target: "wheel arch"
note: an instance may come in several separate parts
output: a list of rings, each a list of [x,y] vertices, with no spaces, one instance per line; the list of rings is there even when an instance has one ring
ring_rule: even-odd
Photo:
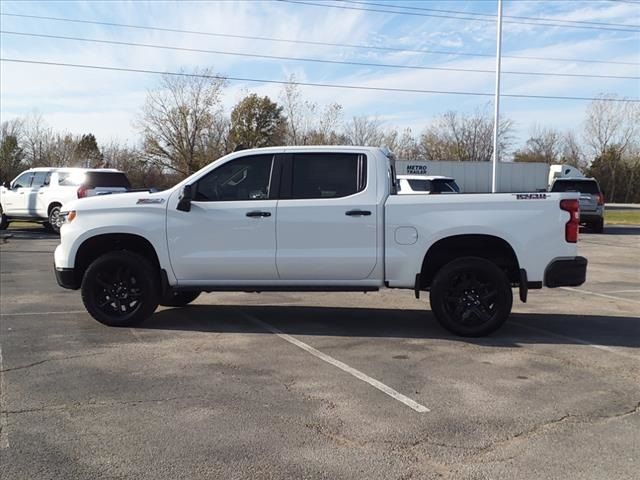
[[[129,233],[105,233],[90,237],[83,241],[76,252],[74,264],[74,271],[77,282],[80,283],[88,266],[96,259],[102,255],[109,252],[123,250],[130,251],[139,254],[148,259],[157,270],[159,278],[161,269],[158,255],[154,247],[149,240],[140,235]]]
[[[419,283],[420,289],[428,289],[438,271],[445,265],[451,261],[461,257],[479,257],[493,262],[504,271],[512,285],[518,285],[520,281],[520,267],[516,253],[511,244],[502,238],[488,234],[461,234],[450,236],[440,239],[430,246],[423,259],[420,272]]]
[[[47,209],[47,216],[49,216],[53,208],[62,206],[62,204],[61,202],[56,200],[57,201],[51,201],[48,206]]]

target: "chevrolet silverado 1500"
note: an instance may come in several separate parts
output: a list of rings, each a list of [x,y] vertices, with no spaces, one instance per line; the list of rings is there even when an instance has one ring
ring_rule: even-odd
[[[55,252],[55,272],[60,286],[80,290],[88,312],[101,323],[118,326],[135,324],[151,316],[158,305],[185,306],[204,291],[373,291],[383,288],[412,289],[416,296],[428,290],[433,314],[447,330],[463,336],[481,336],[496,330],[510,316],[513,288],[518,289],[520,300],[526,301],[528,289],[580,285],[585,281],[587,259],[577,256],[579,205],[577,193],[545,193],[453,195],[397,195],[393,156],[377,147],[276,147],[235,152],[217,160],[163,193],[128,193],[73,201],[62,206],[61,242]]]

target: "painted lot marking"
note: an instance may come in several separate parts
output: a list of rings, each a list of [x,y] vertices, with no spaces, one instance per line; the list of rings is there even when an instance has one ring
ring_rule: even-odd
[[[66,314],[77,314],[86,313],[86,310],[79,310],[77,311],[66,311],[44,312],[38,312],[16,313],[0,313],[0,316],[26,316],[43,315]]]
[[[5,398],[6,394],[6,387],[4,382],[3,365],[2,347],[0,343],[0,449],[4,449],[9,448],[9,444],[7,428],[8,422],[8,415],[6,412]]]
[[[588,291],[589,290],[578,289],[570,287],[559,287],[564,290],[587,295],[593,295],[597,296],[616,300],[620,301],[640,304],[640,301],[632,299],[620,297],[594,292]]]
[[[282,339],[331,365],[332,365],[349,374],[370,385],[419,413],[430,412],[430,409],[416,402],[410,398],[398,392],[392,388],[358,370],[316,349],[292,336],[285,333],[267,323],[262,321],[257,318],[243,312],[239,312],[247,319],[276,335]]]
[[[636,361],[640,362],[640,357],[627,352],[622,351],[614,347],[611,347],[594,343],[578,338],[564,335],[536,327],[531,326],[514,321],[510,321],[510,323],[535,332],[545,335],[571,341],[574,343],[588,346],[617,355],[632,359]]]

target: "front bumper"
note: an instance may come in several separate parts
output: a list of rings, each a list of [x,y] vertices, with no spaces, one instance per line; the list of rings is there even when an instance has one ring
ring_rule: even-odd
[[[552,288],[564,286],[578,286],[583,284],[586,279],[587,259],[579,256],[574,258],[553,260],[546,268],[544,276],[544,284],[548,287]]]
[[[77,290],[80,286],[77,281],[74,269],[70,268],[58,268],[54,267],[57,282],[62,288]]]

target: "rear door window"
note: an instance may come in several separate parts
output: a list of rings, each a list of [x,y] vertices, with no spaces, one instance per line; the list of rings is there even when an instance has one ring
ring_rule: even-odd
[[[588,194],[594,194],[596,195],[600,193],[598,185],[595,181],[575,180],[562,180],[555,182],[552,188],[552,192],[578,192]]]
[[[362,191],[366,188],[367,168],[366,157],[360,154],[342,153],[300,153],[293,156],[292,199],[308,199],[337,198],[349,196]]]
[[[39,188],[37,187],[49,186],[50,172],[35,172],[33,178],[32,183],[32,187]]]

